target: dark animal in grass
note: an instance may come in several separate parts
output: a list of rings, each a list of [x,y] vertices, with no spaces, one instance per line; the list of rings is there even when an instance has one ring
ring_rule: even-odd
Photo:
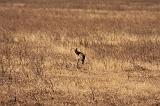
[[[77,64],[77,68],[79,68],[79,64],[81,61],[81,64],[84,64],[85,58],[85,54],[79,51],[78,50],[76,47],[75,52],[78,58]]]

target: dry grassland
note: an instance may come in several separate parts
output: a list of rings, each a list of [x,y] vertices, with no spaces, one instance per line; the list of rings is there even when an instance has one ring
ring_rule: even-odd
[[[160,0],[76,0],[1,0],[0,3],[0,106],[82,106],[160,106]],[[77,47],[86,54],[86,63],[79,69],[76,68],[76,56],[73,50]]]

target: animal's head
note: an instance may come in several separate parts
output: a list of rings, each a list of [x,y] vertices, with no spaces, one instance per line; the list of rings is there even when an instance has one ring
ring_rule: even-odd
[[[76,47],[75,52],[78,56],[80,53],[81,53]]]
[[[75,52],[78,52],[78,49],[76,47]]]

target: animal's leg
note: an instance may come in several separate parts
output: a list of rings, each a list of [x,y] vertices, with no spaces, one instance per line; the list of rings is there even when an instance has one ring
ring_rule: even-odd
[[[77,62],[77,69],[78,67],[78,60]]]
[[[84,64],[84,60],[82,60],[82,64]]]
[[[77,68],[79,68],[79,60],[78,58],[77,64]]]

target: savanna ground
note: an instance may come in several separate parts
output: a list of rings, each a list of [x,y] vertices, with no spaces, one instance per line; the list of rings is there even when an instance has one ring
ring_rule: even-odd
[[[69,106],[79,105],[82,106],[160,106],[160,0],[7,0],[1,0],[0,3],[0,106]],[[86,54],[86,60],[84,65],[79,69],[76,68],[76,56],[73,50],[77,47]]]

